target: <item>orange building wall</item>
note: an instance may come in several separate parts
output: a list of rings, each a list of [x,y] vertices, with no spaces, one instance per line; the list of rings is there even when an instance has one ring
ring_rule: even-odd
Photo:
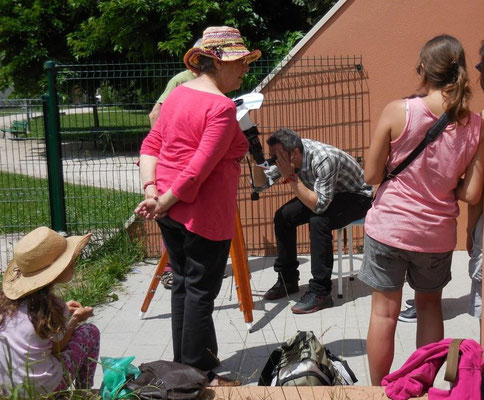
[[[480,0],[348,0],[294,57],[301,57],[335,55],[361,55],[368,80],[370,111],[370,133],[374,127],[384,106],[393,99],[404,97],[416,92],[418,87],[418,78],[415,70],[420,50],[427,40],[439,34],[445,33],[457,37],[462,43],[466,51],[468,68],[474,96],[470,107],[476,112],[484,108],[484,96],[477,83],[478,73],[474,66],[479,61],[478,52],[484,33],[479,27],[484,19],[484,3]],[[465,246],[466,206],[461,204],[461,214],[458,227],[459,231],[457,248],[462,250]]]

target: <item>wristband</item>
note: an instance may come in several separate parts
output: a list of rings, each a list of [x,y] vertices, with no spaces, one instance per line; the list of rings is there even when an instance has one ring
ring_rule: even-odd
[[[151,185],[155,185],[155,182],[152,180],[148,181],[143,185],[143,190],[145,191],[147,187]]]
[[[290,174],[287,179],[286,179],[282,182],[285,184],[292,182],[297,182],[298,180],[298,179],[297,175],[293,173],[294,174]]]

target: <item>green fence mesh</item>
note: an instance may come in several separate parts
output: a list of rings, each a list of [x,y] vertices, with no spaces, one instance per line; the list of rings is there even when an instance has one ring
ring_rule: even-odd
[[[128,63],[118,64],[56,65],[58,99],[67,228],[69,234],[94,232],[95,240],[101,240],[133,220],[133,209],[143,197],[137,164],[139,147],[150,126],[148,114],[170,78],[185,68],[182,62],[153,62],[140,64]],[[229,98],[258,89],[266,95],[263,108],[254,114],[264,141],[269,133],[282,126],[294,129],[302,135],[336,145],[361,158],[365,144],[362,138],[367,130],[367,91],[361,57],[318,57],[288,60],[278,64],[273,60],[259,60],[253,64],[240,90],[228,94]],[[44,125],[41,100],[37,99],[0,100],[0,271],[4,269],[14,244],[23,234],[40,225],[50,225],[49,195],[48,191]],[[274,209],[290,195],[279,187],[269,191],[264,200],[252,204],[249,199],[251,191],[247,167],[245,164],[239,187],[240,206],[247,245],[251,254],[271,254],[274,250],[271,225]],[[302,234],[300,242],[300,251],[308,250],[308,238]],[[159,241],[152,246],[159,252]]]

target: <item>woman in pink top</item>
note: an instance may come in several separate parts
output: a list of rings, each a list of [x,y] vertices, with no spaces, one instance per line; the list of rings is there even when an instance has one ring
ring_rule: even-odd
[[[217,357],[217,343],[212,316],[214,301],[220,290],[235,225],[237,186],[240,173],[240,162],[248,149],[248,142],[237,124],[235,103],[224,95],[239,88],[248,69],[248,64],[260,57],[260,50],[250,52],[245,46],[239,31],[229,27],[209,27],[204,32],[201,46],[190,49],[183,59],[188,69],[197,73],[199,77],[175,88],[163,104],[158,120],[142,144],[140,162],[140,170],[144,188],[153,192],[151,197],[140,203],[135,212],[146,218],[154,218],[158,220],[169,256],[174,276],[172,290],[172,332],[174,361],[190,365],[207,372],[212,386],[233,383],[222,379],[212,371],[221,363]]]
[[[376,127],[365,162],[365,180],[371,184],[380,184],[386,174],[400,164],[425,136],[426,132],[445,111],[451,121],[434,142],[430,143],[418,157],[397,176],[383,183],[379,189],[372,207],[366,217],[364,262],[358,277],[373,288],[371,314],[367,340],[367,348],[372,385],[380,385],[382,378],[389,373],[394,354],[394,338],[398,315],[401,307],[402,289],[405,279],[415,291],[415,305],[417,312],[416,346],[420,346],[443,339],[443,320],[441,306],[442,289],[451,279],[450,269],[453,249],[456,243],[456,218],[459,212],[457,199],[472,203],[478,202],[482,193],[483,144],[478,142],[484,133],[479,115],[469,111],[468,102],[471,96],[464,52],[459,41],[447,34],[432,38],[422,49],[417,69],[426,96],[393,101],[386,106]]]

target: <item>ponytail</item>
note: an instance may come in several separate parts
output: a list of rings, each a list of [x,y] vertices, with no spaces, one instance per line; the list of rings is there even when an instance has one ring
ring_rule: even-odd
[[[470,115],[469,104],[472,95],[467,72],[465,54],[461,44],[456,38],[448,35],[440,35],[427,42],[421,51],[419,64],[417,71],[421,76],[422,79],[420,89],[428,85],[441,91],[445,101],[444,108],[448,115],[451,122],[462,123],[467,123]]]
[[[448,84],[442,89],[442,93],[445,100],[445,109],[449,117],[450,121],[459,123],[464,120],[468,120],[470,112],[469,107],[469,102],[472,95],[469,83],[469,81],[466,69],[458,65],[454,81]]]

